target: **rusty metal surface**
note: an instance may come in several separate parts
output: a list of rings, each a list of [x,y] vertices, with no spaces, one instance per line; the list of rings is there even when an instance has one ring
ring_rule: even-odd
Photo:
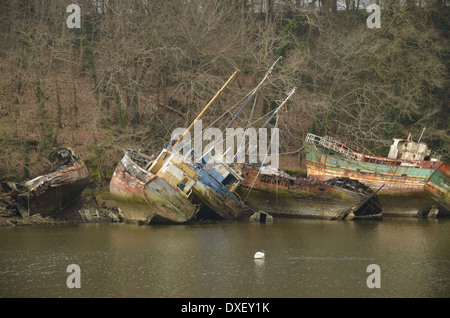
[[[439,206],[440,215],[450,216],[450,165],[444,162],[433,174],[429,179],[427,183],[425,188],[427,192]]]
[[[335,154],[327,154],[322,152],[314,146],[306,146],[310,147],[307,156],[307,168],[308,176],[322,181],[336,177],[347,177],[358,180],[375,190],[383,185],[385,185],[379,194],[403,194],[416,195],[416,193],[424,193],[425,184],[435,169],[439,168],[442,162],[429,162],[431,161],[409,163],[403,163],[399,165],[393,165],[377,162],[356,161],[341,157]]]
[[[110,182],[110,192],[118,199],[134,203],[132,207],[128,205],[124,208],[125,218],[129,221],[143,222],[147,224],[166,223],[174,224],[185,223],[193,219],[196,215],[198,209],[182,194],[180,190],[171,185],[163,179],[143,169],[140,164],[145,165],[149,163],[145,162],[139,162],[135,161],[138,154],[134,153],[133,159],[126,152],[115,171]]]
[[[27,216],[38,213],[44,216],[61,211],[79,197],[89,182],[89,173],[84,163],[78,155],[71,148],[59,148],[53,153],[57,159],[52,168],[45,174],[21,183],[16,183],[11,181],[7,181],[0,183],[0,201],[16,208],[22,216]]]
[[[375,192],[371,189],[358,181],[347,178],[337,178],[324,182],[303,178],[297,178],[287,177],[282,174],[261,174],[259,170],[254,168],[244,167],[245,178],[241,186],[241,195],[245,201],[252,209],[261,210],[280,215],[317,218],[340,219],[350,217],[354,219],[363,218],[382,219],[382,207]]]

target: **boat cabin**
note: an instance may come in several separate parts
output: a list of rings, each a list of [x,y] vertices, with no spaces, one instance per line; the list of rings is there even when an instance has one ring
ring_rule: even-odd
[[[427,144],[422,142],[417,143],[409,139],[398,138],[394,138],[389,151],[388,158],[391,159],[407,160],[420,161],[440,161],[440,156],[436,154],[429,149]]]
[[[208,172],[210,175],[224,186],[231,192],[234,192],[239,185],[243,181],[244,177],[237,172],[241,170],[234,165],[230,165],[223,162],[222,158],[214,160],[207,154],[202,157],[202,164],[204,170]]]
[[[174,186],[178,187],[181,191],[187,197],[190,195],[192,188],[199,177],[199,174],[190,166],[184,162],[182,158],[173,153],[166,149],[163,149],[159,156],[153,162],[148,171],[154,174],[163,179]]]

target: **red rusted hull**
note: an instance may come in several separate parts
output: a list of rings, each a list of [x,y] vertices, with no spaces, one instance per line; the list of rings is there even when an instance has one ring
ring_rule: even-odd
[[[145,183],[142,181],[126,172],[123,166],[119,163],[116,169],[110,182],[110,191],[115,195],[125,199],[137,198],[146,201],[145,192],[144,194]],[[148,180],[151,181],[151,179]]]
[[[118,165],[114,173],[110,182],[110,191],[120,202],[121,207],[124,211],[126,221],[133,222],[143,222],[147,224],[180,224],[185,223],[195,218],[197,211],[197,207],[192,204],[180,191],[161,178],[139,167],[126,154]]]
[[[344,219],[351,213],[362,219],[382,219],[381,208],[375,195],[369,202],[362,202],[372,194],[371,190],[367,188],[357,189],[361,191],[351,191],[347,189],[332,186],[322,182],[312,182],[309,180],[300,178],[294,181],[294,180],[273,175],[260,175],[256,169],[245,169],[245,180],[241,183],[240,194],[245,203],[252,209],[256,211],[260,210],[278,216],[285,216],[311,218],[334,219]],[[372,209],[372,203],[376,203],[375,209]],[[369,192],[363,194],[366,189]]]

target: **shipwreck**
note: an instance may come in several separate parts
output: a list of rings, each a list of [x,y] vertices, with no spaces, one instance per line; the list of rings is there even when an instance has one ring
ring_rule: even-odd
[[[30,180],[18,183],[10,181],[4,181],[0,183],[0,202],[9,207],[17,210],[22,217],[27,217],[35,214],[39,214],[44,217],[59,213],[76,201],[89,183],[89,173],[84,163],[78,155],[70,148],[59,148],[53,152],[51,156],[55,158],[51,169],[46,173]]]
[[[308,177],[323,181],[337,177],[346,177],[358,180],[374,190],[378,189],[383,185],[378,194],[385,215],[402,216],[426,216],[432,211],[438,209],[438,213],[433,212],[432,216],[450,216],[450,210],[450,164],[440,161],[440,156],[428,148],[427,143],[412,141],[410,135],[407,139],[399,138],[394,138],[387,157],[382,157],[367,155],[328,136],[323,137],[312,134],[308,134],[305,141],[307,170]]]
[[[243,178],[242,173],[239,167],[230,165],[218,160],[213,163],[208,163],[204,162],[194,165],[195,169],[199,174],[198,182],[194,186],[194,192],[195,200],[201,204],[203,208],[200,212],[202,217],[213,219],[238,219],[245,216],[248,210],[241,198],[237,195],[236,191]]]
[[[124,155],[113,174],[110,183],[110,192],[121,202],[126,221],[148,224],[178,224],[185,223],[195,218],[198,208],[191,202],[190,198],[192,191],[192,187],[199,175],[178,156],[164,149],[157,158],[152,158],[138,151],[125,151]]]
[[[184,154],[184,158],[188,165],[197,172],[198,177],[193,185],[193,193],[192,202],[200,206],[199,217],[211,219],[237,219],[243,216],[247,210],[244,204],[234,191],[242,180],[240,169],[237,165],[230,165],[218,159],[214,160],[207,154],[201,155],[197,154],[194,150],[190,150],[187,154]],[[239,70],[236,70],[227,81],[185,131],[177,140],[172,140],[168,146],[169,152],[177,152],[183,147],[182,142],[184,137],[202,116],[212,103],[236,74]]]
[[[113,195],[123,201],[139,203],[141,207],[128,208],[122,205],[127,220],[136,220],[147,224],[156,223],[185,223],[197,218],[218,219],[238,219],[250,213],[249,209],[238,195],[237,190],[240,184],[244,180],[242,170],[235,162],[227,163],[219,158],[212,159],[208,154],[200,155],[191,150],[184,153],[184,138],[228,84],[238,71],[237,69],[191,124],[177,139],[171,140],[169,144],[156,159],[146,156],[139,152],[127,151],[116,169],[110,183],[110,190]],[[227,129],[259,90],[261,86],[270,74],[278,59],[266,73],[262,81],[248,94],[244,103],[228,124]],[[294,89],[266,123],[267,124],[293,93]],[[183,148],[183,154],[179,153]]]
[[[239,193],[248,207],[255,211],[263,211],[275,217],[296,217],[326,219],[380,220],[383,218],[382,207],[378,199],[376,192],[358,181],[348,178],[335,178],[322,182],[300,177],[294,177],[282,170],[267,166],[255,165],[244,165],[245,179],[241,184]]]
[[[195,219],[201,207],[208,208],[222,218],[237,217],[244,209],[231,210],[231,215],[226,207],[237,202],[239,208],[239,202],[224,184],[218,181],[210,174],[214,169],[205,170],[201,165],[195,165],[178,154],[174,149],[183,138],[184,133],[178,140],[171,142],[167,148],[162,150],[156,159],[147,156],[137,151],[127,151],[117,167],[110,182],[110,191],[117,199],[121,200],[126,220],[147,224],[183,224]],[[186,131],[185,135],[194,124],[204,113],[236,74],[237,69],[224,85],[215,95]]]

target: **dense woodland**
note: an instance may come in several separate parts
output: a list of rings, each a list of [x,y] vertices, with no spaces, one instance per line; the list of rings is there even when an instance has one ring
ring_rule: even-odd
[[[449,160],[449,111],[450,3],[446,0],[365,0],[190,0],[159,0],[119,1],[115,0],[55,1],[34,0],[6,1],[0,3],[0,153],[0,179],[24,180],[42,173],[48,166],[48,155],[54,147],[69,146],[77,150],[87,164],[94,181],[108,180],[125,149],[136,148],[148,153],[157,153],[166,146],[174,129],[188,126],[236,69],[241,71],[203,116],[203,126],[224,127],[232,117],[245,96],[256,86],[276,59],[283,56],[257,97],[238,118],[234,127],[260,127],[266,115],[273,110],[294,86],[298,90],[270,126],[280,128],[280,153],[284,153],[282,163],[288,169],[301,168],[304,163],[303,142],[307,132],[333,136],[370,154],[386,156],[392,137],[407,137],[410,132],[416,142],[425,126],[423,140]],[[381,6],[381,28],[368,28],[366,8],[372,2]],[[73,2],[81,7],[81,28],[68,28],[66,7]]]

